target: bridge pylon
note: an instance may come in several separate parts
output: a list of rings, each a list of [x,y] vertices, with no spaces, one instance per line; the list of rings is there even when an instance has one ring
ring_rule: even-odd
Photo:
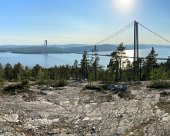
[[[134,73],[133,76],[134,80],[140,80],[141,79],[139,67],[140,67],[139,64],[140,66],[139,60],[140,62],[139,57],[139,35],[138,22],[136,21],[134,21],[134,52],[133,63],[134,67],[133,65],[134,69]]]
[[[48,48],[47,50],[48,41],[46,40],[44,40],[44,54],[48,54]]]
[[[138,60],[139,58],[139,39],[138,26],[138,22],[136,21],[134,21],[134,62]]]

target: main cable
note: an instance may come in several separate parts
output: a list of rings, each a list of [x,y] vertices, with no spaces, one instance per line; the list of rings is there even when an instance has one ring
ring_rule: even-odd
[[[96,45],[98,45],[105,42],[106,41],[107,41],[112,38],[120,34],[128,29],[133,26],[134,22],[133,22],[129,24],[120,30],[113,34],[100,41],[95,44]]]
[[[147,27],[139,23],[138,22],[139,25],[146,29],[160,38],[164,40],[169,43],[170,43],[170,40],[167,39],[153,31]]]

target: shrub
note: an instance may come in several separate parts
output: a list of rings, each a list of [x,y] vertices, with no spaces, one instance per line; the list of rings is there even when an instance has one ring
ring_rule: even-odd
[[[23,82],[16,84],[10,85],[6,87],[3,89],[3,93],[17,93],[15,92],[20,93],[28,91],[29,85],[28,86],[28,81],[23,81]]]
[[[59,80],[57,86],[58,87],[62,87],[67,86],[67,81],[65,80]]]
[[[170,93],[165,91],[164,91],[160,93],[160,96],[163,97],[170,96]]]
[[[66,84],[68,84],[66,80],[61,79],[59,80],[53,80],[55,81],[51,80],[44,80],[38,81],[38,84],[41,85],[49,85],[53,87],[63,87],[68,85]]]
[[[91,90],[102,91],[104,90],[100,87],[95,85],[87,85],[82,89],[85,90]]]
[[[157,88],[155,89],[166,88],[164,89],[170,88],[170,82],[169,81],[159,80],[154,80],[153,82],[152,80],[148,86],[150,88]]]
[[[169,76],[168,75],[166,71],[163,67],[159,67],[159,68],[152,69],[150,73],[150,79],[152,80],[165,79]]]
[[[60,79],[62,80],[56,80],[51,82],[50,85],[53,87],[63,87],[68,85],[66,84],[68,84],[66,80]]]
[[[46,85],[50,83],[50,81],[45,80],[42,80],[38,81],[38,84],[41,85]]]
[[[131,94],[131,92],[130,91],[126,91],[124,92],[119,92],[118,95],[119,97],[127,100],[130,100],[135,98],[135,95]]]

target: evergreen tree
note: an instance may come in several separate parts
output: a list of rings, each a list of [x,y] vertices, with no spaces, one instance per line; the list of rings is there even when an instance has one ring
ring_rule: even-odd
[[[125,54],[125,49],[127,49],[123,46],[123,42],[119,44],[117,48],[117,53],[119,64],[119,75],[121,77],[119,77],[121,81],[122,77],[122,70],[123,58],[126,53]]]
[[[118,45],[117,50],[112,53],[111,54],[112,58],[110,60],[108,67],[110,70],[115,72],[115,81],[118,82],[116,81],[121,80],[122,76],[122,70],[123,58],[125,54],[125,46],[124,48],[123,43],[122,43]]]
[[[6,80],[12,80],[13,76],[12,78],[12,66],[8,63],[7,63],[4,69],[5,76]]]
[[[32,68],[32,76],[36,79],[37,79],[39,75],[38,74],[39,70],[43,68],[41,66],[37,64],[37,65]]]
[[[144,72],[143,75],[143,79],[145,80],[149,80],[150,78],[150,73],[152,69],[153,71],[153,67],[154,69],[157,65],[157,61],[156,58],[157,54],[155,52],[154,48],[152,47],[151,51],[146,58],[146,61],[144,62],[143,71]]]
[[[17,63],[19,64],[15,64],[13,70],[13,75],[15,80],[21,80],[21,78],[23,71],[23,65],[22,67],[21,63]]]
[[[170,70],[170,56],[168,59],[164,64],[165,69],[168,71]]]
[[[96,45],[95,45],[93,50],[92,51],[94,54],[94,60],[92,64],[92,68],[94,72],[93,71],[94,75],[94,80],[97,81],[97,75],[99,68],[99,61],[100,59],[98,55],[97,54],[97,50],[98,52]]]
[[[75,60],[73,67],[73,71],[76,79],[78,79],[78,65],[79,65],[77,60]]]
[[[124,75],[123,79],[129,81],[133,80],[132,79],[133,72],[132,69],[132,65],[129,59],[126,59],[123,63],[123,65],[122,65],[124,69],[123,70],[123,75],[124,73],[123,77]]]
[[[31,70],[27,65],[24,70],[23,77],[21,77],[25,80],[30,80],[31,78]]]
[[[119,63],[117,54],[116,50],[115,52],[111,53],[112,58],[111,58],[108,66],[107,66],[109,70],[111,75],[113,75],[115,72],[115,81],[118,82],[118,77]]]
[[[84,80],[87,79],[88,79],[88,68],[89,64],[88,60],[89,62],[88,58],[87,51],[84,51],[82,57],[81,64],[80,62],[82,76]]]
[[[38,80],[43,83],[45,80],[45,74],[43,70],[42,69],[41,67],[38,71]]]
[[[2,64],[0,64],[0,82],[2,83],[4,80],[4,70]]]

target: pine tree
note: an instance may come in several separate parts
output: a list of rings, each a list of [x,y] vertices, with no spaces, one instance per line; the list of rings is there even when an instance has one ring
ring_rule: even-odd
[[[117,50],[112,53],[111,54],[112,57],[109,63],[108,68],[113,71],[115,72],[115,80],[117,83],[119,79],[120,81],[122,77],[122,70],[123,58],[125,54],[125,46],[124,48],[123,43],[122,43],[118,45]]]
[[[78,79],[78,61],[76,59],[73,66],[74,71],[73,69],[76,80]]]
[[[13,76],[12,78],[12,66],[8,63],[7,63],[4,69],[5,76],[6,80],[12,80]]]
[[[2,64],[0,64],[0,82],[1,84],[4,80],[4,72]]]
[[[19,64],[15,64],[13,70],[14,79],[17,80],[21,80],[21,78],[23,71],[23,65],[22,67],[21,63],[17,63]]]
[[[119,44],[117,48],[117,52],[119,64],[119,74],[120,78],[119,76],[120,80],[122,80],[122,68],[123,60],[122,60],[125,54],[126,54],[125,51],[126,48],[123,46],[123,42]]]
[[[83,51],[85,52],[83,53],[81,63],[80,62],[82,76],[84,80],[87,79],[88,79],[88,70],[89,64],[88,60],[89,62],[88,58],[87,51]]]
[[[112,73],[115,73],[115,81],[118,82],[118,75],[119,65],[118,58],[116,50],[115,52],[111,53],[112,58],[111,58],[108,66],[107,66],[111,74],[110,75],[110,76],[114,74]]]
[[[94,52],[94,56],[93,60],[94,60],[92,64],[92,68],[94,72],[93,71],[94,75],[94,80],[97,81],[97,75],[99,68],[99,61],[100,59],[98,55],[97,54],[97,50],[98,52],[97,47],[95,44],[93,51],[92,49],[93,54]]]
[[[157,54],[155,52],[154,48],[152,47],[151,51],[146,58],[146,61],[144,62],[143,71],[144,72],[143,75],[144,80],[149,80],[150,78],[150,73],[152,69],[153,71],[153,68],[157,66],[157,62],[156,58]]]

